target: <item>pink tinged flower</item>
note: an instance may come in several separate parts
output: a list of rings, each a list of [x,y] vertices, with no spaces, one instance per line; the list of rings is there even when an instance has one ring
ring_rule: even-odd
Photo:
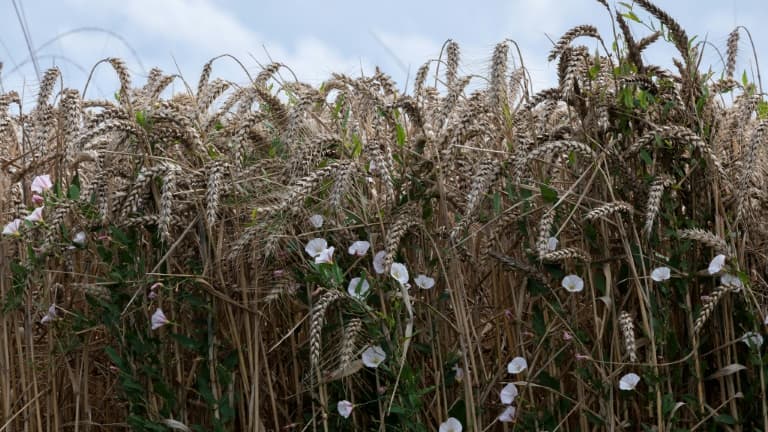
[[[391,264],[390,275],[395,279],[401,284],[407,284],[409,279],[409,274],[407,269],[405,265],[401,263],[395,263],[397,262]]]
[[[81,231],[75,234],[72,240],[72,242],[79,246],[84,246],[86,241],[86,236],[85,232]]]
[[[170,322],[165,315],[161,308],[157,308],[151,317],[151,330],[155,330],[169,323]]]
[[[762,335],[758,333],[754,332],[747,332],[739,339],[751,348],[759,349],[763,345],[764,339]]]
[[[634,390],[639,383],[641,379],[637,374],[633,373],[629,373],[623,376],[622,376],[619,382],[619,389],[625,391],[630,391]]]
[[[380,251],[375,254],[373,261],[373,265],[374,269],[377,274],[382,274],[386,272],[385,263],[386,251]]]
[[[660,267],[653,269],[651,275],[651,279],[656,282],[660,282],[668,280],[671,276],[671,270],[667,267]]]
[[[574,293],[582,291],[584,287],[584,283],[581,277],[575,274],[571,274],[564,277],[561,283],[561,286],[571,293]]]
[[[571,341],[573,338],[573,336],[567,331],[563,331],[563,340],[566,341]]]
[[[368,293],[370,286],[367,280],[359,278],[361,277],[356,277],[350,280],[348,287],[348,291],[349,295],[360,300],[364,300]]]
[[[433,288],[435,284],[435,280],[432,278],[428,276],[421,274],[414,279],[414,283],[420,288],[423,289],[429,289]]]
[[[32,199],[33,204],[34,204],[37,206],[42,205],[44,202],[44,198],[41,196],[37,194],[33,194]]]
[[[744,287],[743,283],[739,277],[729,273],[727,273],[722,275],[720,279],[722,285],[728,286],[732,288],[737,292],[741,291]]]
[[[342,417],[347,418],[350,416],[354,406],[352,403],[346,400],[342,400],[337,403],[337,409],[339,413]]]
[[[19,231],[22,221],[21,219],[14,219],[14,220],[5,225],[3,230],[2,233],[4,235],[13,235],[17,236],[20,235]]]
[[[464,377],[464,370],[457,364],[453,365],[453,369],[455,373],[454,377],[457,382],[462,382]]]
[[[360,257],[365,255],[370,247],[370,243],[367,241],[354,241],[348,249],[349,255],[354,255]]]
[[[507,406],[503,412],[498,416],[498,421],[503,422],[512,422],[515,420],[516,408],[513,406]]]
[[[324,219],[322,215],[316,214],[312,215],[309,219],[310,224],[315,228],[320,228],[322,227],[324,223]]]
[[[713,258],[708,267],[708,272],[711,276],[720,272],[724,266],[726,258],[724,254],[720,254]]]
[[[34,209],[34,211],[25,217],[25,220],[32,222],[38,222],[43,221],[43,217],[42,213],[45,206],[41,206]]]
[[[333,255],[335,248],[330,246],[329,248],[323,249],[318,256],[315,257],[315,264],[327,263],[329,264],[333,263]]]
[[[440,424],[439,428],[439,432],[463,432],[463,427],[460,421],[454,417],[450,417],[444,422]]]
[[[575,354],[575,359],[578,360],[588,360],[592,358],[588,355],[580,354]]]
[[[526,359],[522,357],[516,357],[508,363],[507,367],[508,373],[513,374],[517,374],[523,371],[528,367]]]
[[[312,257],[316,257],[322,253],[328,247],[326,239],[320,238],[316,238],[311,240],[306,244],[305,249],[306,253]]]
[[[386,360],[386,354],[383,349],[379,346],[369,346],[362,354],[362,361],[365,366],[371,368],[377,368],[380,364]]]
[[[156,298],[157,297],[157,293],[154,291],[149,291],[151,292],[147,295],[148,299],[152,300]]]
[[[509,383],[501,390],[500,395],[501,402],[506,405],[512,404],[519,393],[517,387],[513,383]]]
[[[764,320],[764,325],[768,326],[768,313],[767,313]]]
[[[32,192],[37,192],[35,193],[41,194],[46,191],[52,188],[53,185],[51,181],[50,175],[45,174],[47,175],[43,175],[35,177],[32,182],[31,187]]]

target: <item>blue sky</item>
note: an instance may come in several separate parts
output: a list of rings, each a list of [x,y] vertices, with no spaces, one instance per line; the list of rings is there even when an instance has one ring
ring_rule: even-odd
[[[29,27],[32,45],[41,48],[37,53],[40,70],[55,64],[63,70],[65,85],[82,89],[89,70],[100,59],[114,55],[126,59],[138,84],[153,65],[171,73],[179,69],[187,81],[195,84],[203,63],[222,52],[236,55],[252,73],[258,71],[258,64],[274,59],[289,65],[302,80],[319,83],[335,71],[355,75],[371,73],[377,64],[402,86],[426,59],[436,58],[444,41],[450,37],[461,44],[464,73],[485,73],[494,44],[507,38],[517,41],[538,89],[555,83],[555,67],[545,61],[551,41],[576,24],[596,24],[607,41],[612,39],[611,23],[604,8],[594,0],[565,0],[423,1],[391,0],[387,2],[335,1],[160,0],[15,0]],[[738,24],[750,29],[759,54],[768,65],[768,28],[768,9],[759,0],[660,0],[655,3],[676,18],[688,32],[724,51],[727,34]],[[12,0],[0,0],[0,61],[5,62],[1,82],[5,90],[25,90],[25,99],[31,100],[37,82]],[[98,69],[88,95],[103,98],[115,92],[114,75],[105,64]],[[214,75],[240,82],[247,80],[245,74],[232,60],[220,60],[214,68]],[[663,43],[647,52],[648,61],[667,65],[674,52],[669,44]],[[743,36],[738,72],[753,69],[753,56]],[[702,63],[719,70],[722,62],[710,45]],[[86,30],[55,38],[78,28],[100,28],[109,32]],[[637,6],[636,15],[648,22],[652,18]],[[647,30],[635,25],[638,34],[648,34]]]

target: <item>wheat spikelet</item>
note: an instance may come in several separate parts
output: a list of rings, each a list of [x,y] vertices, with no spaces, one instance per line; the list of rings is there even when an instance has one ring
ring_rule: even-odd
[[[671,184],[671,180],[668,176],[662,175],[655,179],[652,183],[649,190],[646,206],[644,232],[646,236],[650,236],[656,216],[660,208],[661,201],[663,194],[664,188]]]
[[[104,301],[109,301],[111,298],[109,290],[105,286],[96,284],[84,284],[80,286],[85,295]]]
[[[508,92],[506,78],[509,46],[505,41],[495,46],[491,62],[491,68],[490,81],[488,90],[489,102],[489,108],[494,112],[503,112],[506,103],[508,99]]]
[[[446,46],[446,70],[445,74],[446,86],[449,88],[453,87],[455,80],[456,80],[459,63],[459,44],[452,40],[448,40]]]
[[[552,49],[548,57],[548,61],[552,61],[562,54],[568,45],[577,37],[592,37],[602,41],[597,28],[591,25],[579,25],[567,31],[559,40]]]
[[[736,65],[737,52],[740,33],[738,28],[735,28],[729,35],[727,42],[726,68],[725,75],[726,78],[733,78],[734,73]]]
[[[566,47],[560,56],[560,60],[558,65],[560,92],[564,100],[568,101],[579,93],[579,80],[587,66],[588,62],[589,53],[585,47],[581,46],[577,47]]]
[[[212,229],[214,227],[217,220],[217,213],[219,206],[219,202],[221,194],[222,184],[222,180],[224,172],[224,167],[223,163],[219,161],[216,161],[210,166],[207,180],[206,199],[206,217],[208,226]]]
[[[528,264],[521,262],[513,257],[505,255],[493,251],[488,254],[503,264],[507,268],[514,271],[520,271],[526,274],[530,278],[540,283],[545,286],[552,286],[554,285],[551,280],[547,277],[547,273],[543,272],[536,268]]]
[[[695,321],[694,328],[694,334],[698,335],[703,326],[710,317],[716,307],[724,296],[724,295],[733,290],[733,287],[729,285],[720,285],[715,288],[712,294],[703,298],[702,307]]]
[[[198,109],[201,114],[208,110],[215,100],[219,98],[231,85],[227,82],[217,78],[208,85],[205,88],[204,92],[196,94],[197,98]]]
[[[685,31],[674,19],[665,12],[647,0],[638,0],[637,3],[660,21],[667,27],[676,47],[687,63],[689,60],[689,51],[688,53],[689,40]]]
[[[216,59],[214,58],[205,63],[201,72],[198,82],[197,93],[195,94],[199,95],[203,93],[208,83],[212,70],[212,64]]]
[[[739,177],[739,188],[740,200],[744,196],[750,185],[758,168],[756,164],[758,153],[758,149],[762,147],[768,136],[768,119],[762,119],[755,128],[748,146],[745,151],[744,159]],[[739,205],[740,212],[743,206]]]
[[[627,50],[627,56],[630,61],[635,64],[638,70],[643,71],[643,63],[640,50],[632,34],[629,26],[621,13],[616,13],[615,17],[623,36]]]
[[[626,351],[630,362],[637,362],[636,342],[634,332],[634,323],[629,313],[625,311],[621,311],[619,318],[619,322],[623,338]]]
[[[176,191],[177,175],[182,169],[177,165],[169,163],[166,167],[161,188],[160,205],[160,209],[158,223],[158,229],[160,232],[162,240],[167,243],[171,242],[170,230],[173,205],[173,195]]]
[[[357,355],[357,343],[363,331],[363,323],[361,319],[357,318],[353,318],[345,325],[340,353],[340,364],[339,368],[343,370],[347,369]]]
[[[631,204],[623,201],[618,201],[609,203],[603,205],[590,211],[585,217],[586,220],[593,220],[605,217],[611,214],[618,212],[629,213],[633,213],[634,209]]]
[[[586,252],[582,250],[577,248],[570,247],[568,248],[563,248],[558,250],[545,253],[546,254],[541,255],[540,259],[545,262],[559,262],[568,259],[574,259],[579,260],[585,262],[590,262],[591,260],[589,256]]]
[[[324,326],[326,313],[329,307],[335,302],[344,297],[344,292],[333,290],[325,292],[313,306],[312,310],[310,328],[310,359],[313,366],[318,367],[320,363],[322,338],[322,330]]]
[[[116,72],[121,86],[120,91],[121,98],[127,97],[131,88],[131,83],[130,74],[125,63],[122,59],[116,58],[109,58],[108,61],[113,68]]]
[[[350,186],[357,171],[357,164],[353,162],[351,162],[341,165],[340,169],[335,172],[334,179],[334,184],[330,193],[329,202],[330,207],[339,211],[342,209],[343,199]]]
[[[255,210],[259,213],[269,214],[289,208],[305,197],[310,193],[323,181],[338,170],[342,166],[342,162],[333,162],[327,166],[311,173],[295,182],[288,193],[280,203],[271,206],[259,207]]]
[[[420,208],[416,202],[412,202],[407,204],[398,211],[392,224],[386,234],[385,241],[385,249],[386,253],[384,261],[384,268],[388,271],[393,261],[399,247],[401,240],[411,226],[418,225],[421,221],[419,212]]]
[[[456,225],[452,231],[451,236],[455,238],[460,233],[464,231],[474,220],[474,216],[484,197],[499,176],[501,167],[498,161],[491,159],[484,159],[479,162],[476,170],[472,178],[473,179],[471,187],[466,199],[466,204],[462,219]]]
[[[696,241],[712,248],[715,252],[719,252],[728,255],[729,253],[729,247],[723,239],[713,233],[712,232],[697,228],[685,229],[677,231],[679,237],[682,239],[687,239]]]
[[[518,179],[522,178],[526,166],[528,162],[546,155],[558,155],[569,152],[573,152],[592,159],[596,158],[596,153],[587,145],[578,141],[568,140],[558,140],[545,143],[531,151],[514,161],[513,170],[513,178]]]
[[[37,105],[38,108],[48,105],[48,101],[53,91],[53,88],[57,79],[61,76],[60,71],[57,67],[54,67],[49,69],[45,72],[43,77],[40,82],[40,88],[39,86]]]
[[[660,31],[657,31],[641,39],[637,43],[637,50],[641,53],[649,46],[655,42],[660,38],[662,34]]]
[[[539,222],[538,235],[536,244],[537,252],[540,258],[551,251],[549,248],[549,239],[551,235],[551,231],[555,216],[555,209],[550,209],[545,211]]]

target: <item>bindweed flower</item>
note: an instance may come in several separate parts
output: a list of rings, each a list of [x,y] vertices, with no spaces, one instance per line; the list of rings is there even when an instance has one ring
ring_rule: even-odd
[[[152,300],[156,298],[157,297],[157,293],[154,291],[150,291],[147,296],[148,298],[148,299]]]
[[[314,258],[321,254],[328,246],[326,240],[322,238],[316,238],[309,241],[305,246],[305,250],[307,254]]]
[[[57,310],[55,304],[51,304],[48,310],[46,315],[42,318],[40,322],[41,324],[45,324],[49,322],[54,320],[57,316]]]
[[[14,220],[5,225],[3,230],[2,233],[4,235],[12,235],[16,236],[20,235],[19,231],[22,221],[21,219],[14,219]]]
[[[157,310],[152,314],[151,319],[151,330],[155,330],[169,323],[170,322],[165,315],[161,308],[157,308]]]
[[[619,382],[619,386],[620,390],[626,391],[630,391],[634,390],[640,381],[640,377],[634,373],[629,373],[623,376],[622,376]]]
[[[656,282],[661,282],[670,279],[671,275],[670,268],[663,266],[665,267],[660,267],[653,269],[651,275],[651,279]]]
[[[25,217],[25,220],[32,222],[38,222],[43,221],[43,217],[42,212],[45,206],[41,206],[34,209],[34,211]]]
[[[763,345],[764,339],[762,335],[758,333],[754,332],[747,332],[739,339],[743,342],[750,348],[758,349]]]
[[[85,232],[81,231],[75,234],[72,240],[72,242],[81,247],[85,245],[86,240],[86,236]]]
[[[354,406],[352,403],[346,400],[342,400],[337,403],[337,409],[339,413],[342,417],[347,418],[350,416]]]
[[[513,406],[507,406],[503,412],[498,416],[498,421],[503,422],[513,422],[515,418],[516,410],[517,409]]]
[[[386,272],[385,263],[386,251],[378,251],[374,256],[373,261],[373,265],[374,269],[377,274],[382,274]]]
[[[450,417],[444,422],[440,424],[439,428],[439,432],[463,432],[463,427],[460,421],[453,417]]]
[[[45,175],[36,176],[33,180],[31,186],[31,191],[40,194],[52,188],[53,185],[50,178],[50,175],[45,174]]]
[[[37,206],[39,206],[43,204],[44,202],[44,198],[41,196],[37,194],[33,194],[32,199],[33,204],[34,204]]]
[[[720,272],[724,266],[726,258],[724,254],[720,254],[713,258],[708,267],[708,271],[711,276]]]
[[[315,257],[315,264],[327,263],[329,264],[333,263],[333,255],[335,248],[333,247],[329,247],[322,250],[319,255]]]
[[[567,331],[563,331],[563,336],[562,336],[564,341],[570,341],[574,338],[573,337],[571,333]]]
[[[349,295],[360,300],[364,300],[366,297],[370,288],[369,284],[366,280],[359,277],[354,277],[350,282],[348,286],[348,291]]]
[[[768,326],[768,313],[767,313],[764,320],[764,325]]]
[[[571,293],[574,293],[582,291],[584,287],[584,283],[581,277],[575,274],[571,274],[564,277],[561,283],[561,286]]]
[[[320,228],[322,227],[324,223],[324,219],[322,215],[316,214],[312,215],[309,219],[310,224],[315,228]]]
[[[739,277],[729,273],[727,273],[722,275],[720,279],[722,285],[728,286],[733,288],[735,292],[739,292],[744,287],[743,283]]]
[[[500,399],[503,404],[508,405],[512,404],[519,393],[517,387],[513,383],[509,383],[501,390],[500,395]]]
[[[379,346],[369,346],[362,354],[362,361],[365,366],[371,368],[377,368],[380,364],[386,360],[386,354],[383,349]]]
[[[429,289],[433,288],[435,284],[435,280],[432,278],[422,274],[419,274],[414,280],[414,282],[419,288],[424,289]]]
[[[370,247],[370,243],[367,241],[354,241],[348,249],[348,254],[360,257],[365,255]]]
[[[547,250],[551,252],[556,250],[559,243],[558,239],[554,237],[549,237],[547,241]]]
[[[522,357],[516,357],[508,363],[507,367],[508,373],[513,374],[517,374],[523,371],[528,367],[526,359]]]
[[[457,364],[455,364],[452,368],[455,374],[454,377],[457,382],[462,382],[462,381],[464,377],[464,370]]]
[[[396,263],[392,263],[390,271],[390,275],[395,279],[401,284],[407,284],[409,279],[409,274],[407,269],[404,264],[395,262]]]

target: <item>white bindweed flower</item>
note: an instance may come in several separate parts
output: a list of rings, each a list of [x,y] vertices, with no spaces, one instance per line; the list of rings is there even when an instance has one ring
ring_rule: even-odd
[[[507,406],[503,412],[498,416],[498,421],[503,422],[513,422],[515,418],[516,410],[517,409],[513,406]]]
[[[457,364],[456,363],[453,367],[454,373],[455,371],[455,375],[454,377],[457,382],[462,382],[462,381],[464,377],[464,370]]]
[[[768,326],[768,314],[767,312],[764,320],[764,325]]]
[[[764,339],[762,335],[758,333],[752,332],[747,332],[739,339],[751,348],[759,349],[763,345]]]
[[[157,310],[152,314],[151,319],[151,330],[155,330],[169,323],[170,322],[165,315],[161,308],[157,308]]]
[[[34,209],[34,211],[25,217],[25,220],[32,222],[38,222],[43,221],[43,217],[42,212],[45,206],[41,206]]]
[[[720,279],[722,285],[728,286],[733,288],[737,292],[741,291],[744,286],[742,281],[738,276],[728,273],[722,275]]]
[[[12,235],[16,236],[20,235],[19,231],[22,221],[21,219],[14,219],[14,220],[5,225],[3,230],[2,233],[4,235]]]
[[[311,240],[306,244],[305,249],[306,253],[312,257],[316,257],[321,254],[323,250],[327,249],[327,241],[322,238],[316,238]]]
[[[52,188],[53,185],[50,178],[50,175],[45,174],[45,175],[36,176],[33,180],[31,186],[31,191],[40,194]]]
[[[508,363],[507,367],[508,373],[513,374],[517,374],[523,371],[528,367],[526,359],[522,357],[516,357]]]
[[[558,239],[554,237],[549,237],[547,241],[547,250],[550,251],[554,251],[556,250],[559,243]]]
[[[663,266],[653,269],[651,275],[651,279],[656,282],[661,282],[670,279],[671,273],[668,267]]]
[[[84,246],[86,241],[86,236],[85,232],[81,231],[75,234],[73,238],[72,242],[78,245],[79,246]]]
[[[379,346],[369,346],[362,354],[362,361],[365,366],[371,368],[377,368],[380,364],[386,360],[386,354],[383,349]]]
[[[350,282],[348,286],[348,291],[349,295],[360,300],[364,300],[370,288],[369,284],[366,280],[359,277],[354,277]]]
[[[354,406],[352,403],[346,400],[342,400],[337,403],[337,409],[339,413],[342,417],[347,418],[350,416]]]
[[[367,241],[354,241],[348,249],[348,253],[359,257],[365,255],[370,247],[370,243]]]
[[[518,395],[518,389],[513,383],[509,383],[501,390],[500,395],[500,399],[503,404],[508,405],[512,404]]]
[[[395,262],[396,263],[392,263],[390,271],[390,275],[395,279],[401,284],[407,284],[409,279],[409,274],[407,269],[404,264]]]
[[[726,258],[724,254],[720,254],[713,258],[708,267],[708,271],[711,276],[720,272],[724,266]]]
[[[319,255],[315,256],[315,264],[327,263],[329,264],[333,263],[333,255],[335,248],[333,247],[329,247],[322,250]]]
[[[322,215],[316,214],[312,215],[309,219],[310,224],[315,228],[320,228],[322,227],[324,223],[324,219]]]
[[[640,377],[634,373],[629,373],[623,376],[622,376],[619,382],[619,386],[620,390],[627,391],[634,390],[640,381]]]
[[[440,424],[439,428],[439,432],[463,432],[463,427],[460,421],[453,417],[450,417],[444,422]]]
[[[33,194],[32,199],[33,204],[35,204],[35,206],[39,206],[43,204],[44,202],[44,198],[41,196],[37,194]]]
[[[573,293],[582,291],[584,287],[584,283],[581,277],[575,274],[571,274],[564,277],[560,285],[568,291]]]
[[[57,310],[55,304],[51,304],[48,310],[46,315],[42,318],[40,322],[41,324],[45,324],[49,322],[54,320],[57,316]]]
[[[381,251],[377,252],[374,256],[373,261],[373,265],[374,269],[377,274],[382,274],[386,272],[385,263],[386,251]]]
[[[432,278],[422,274],[419,274],[414,280],[414,282],[419,288],[424,289],[429,289],[433,288],[435,284],[435,280]]]

